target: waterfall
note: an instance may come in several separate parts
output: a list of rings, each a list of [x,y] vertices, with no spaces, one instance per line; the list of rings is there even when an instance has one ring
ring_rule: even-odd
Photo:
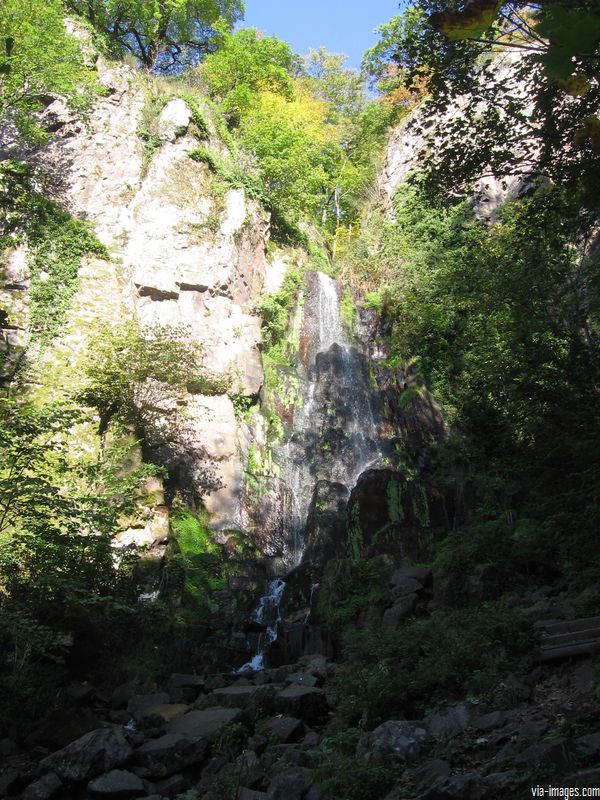
[[[372,397],[373,393],[367,356],[352,344],[341,321],[338,284],[322,272],[308,272],[306,279],[307,289],[302,310],[300,339],[302,343],[297,369],[299,388],[291,424],[287,425],[284,439],[273,451],[273,459],[279,468],[282,499],[280,513],[284,546],[282,566],[289,570],[300,564],[304,550],[304,531],[314,489],[319,481],[327,481],[353,488],[360,474],[382,457],[381,439]],[[264,627],[253,658],[241,667],[238,672],[264,669],[264,650],[276,640],[281,619],[280,607],[286,583],[279,579],[271,582],[252,615],[252,622]],[[303,621],[305,625],[309,622],[310,610]],[[311,599],[316,588],[316,584],[311,587]]]
[[[236,672],[240,673],[263,670],[264,666],[264,657],[265,649],[277,639],[277,626],[281,622],[280,605],[286,583],[281,578],[270,582],[267,588],[266,594],[261,597],[258,605],[251,617],[251,621],[258,625],[266,627],[263,633],[259,637],[255,654],[252,659],[240,667]]]
[[[296,412],[292,428],[278,459],[290,497],[287,519],[289,550],[285,558],[290,567],[298,564],[302,558],[304,529],[315,483],[321,479],[343,484],[352,488],[361,473],[380,458],[382,453],[371,396],[372,392],[367,359],[351,343],[341,321],[338,285],[333,279],[321,272],[312,273],[303,311],[303,327],[307,357],[298,367],[301,386],[301,406]]]

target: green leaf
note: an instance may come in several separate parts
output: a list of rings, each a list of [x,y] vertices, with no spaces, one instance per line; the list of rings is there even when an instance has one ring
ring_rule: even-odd
[[[434,13],[429,18],[430,24],[439,31],[451,41],[479,38],[493,23],[501,3],[496,0],[477,0],[470,4],[462,11],[447,11]]]

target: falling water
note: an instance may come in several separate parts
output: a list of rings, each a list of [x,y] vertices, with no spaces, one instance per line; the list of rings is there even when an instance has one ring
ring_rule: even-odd
[[[372,392],[367,359],[350,342],[341,321],[338,288],[334,280],[319,271],[309,276],[308,290],[302,313],[302,330],[306,351],[298,366],[300,390],[293,421],[286,440],[273,454],[281,472],[281,482],[284,487],[283,520],[286,545],[282,561],[289,570],[299,564],[303,556],[304,530],[315,485],[321,480],[342,484],[351,489],[362,472],[381,458],[380,436],[372,404]],[[285,587],[284,580],[275,580],[270,583],[252,616],[253,622],[265,627],[254,657],[237,671],[241,672],[263,669],[265,648],[276,640],[281,619],[280,606]],[[303,622],[308,623],[310,611]]]
[[[316,272],[312,290],[304,309],[304,326],[308,340],[308,363],[299,367],[302,389],[301,406],[295,417],[292,431],[284,447],[280,461],[283,479],[287,485],[290,497],[287,526],[290,551],[286,560],[292,567],[302,559],[303,534],[314,487],[318,479],[341,483],[352,488],[361,473],[382,456],[371,397],[371,388],[366,359],[350,342],[341,321],[338,288],[335,281],[323,273]]]
[[[264,632],[260,635],[257,645],[257,651],[253,658],[238,669],[239,673],[262,670],[264,666],[264,657],[265,649],[277,639],[277,626],[281,622],[280,607],[281,601],[285,587],[285,582],[279,578],[269,583],[265,596],[260,597],[259,604],[251,616],[252,622],[265,628]]]

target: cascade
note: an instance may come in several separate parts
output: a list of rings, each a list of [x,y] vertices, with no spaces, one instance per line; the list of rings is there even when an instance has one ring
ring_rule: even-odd
[[[284,524],[287,529],[288,552],[285,559],[290,568],[300,563],[303,553],[303,535],[314,487],[319,480],[342,484],[351,489],[362,472],[381,458],[382,450],[372,399],[372,390],[367,357],[352,345],[341,321],[338,284],[322,272],[308,273],[308,289],[304,304],[302,329],[303,351],[298,368],[300,383],[299,401],[290,432],[278,458],[282,476],[289,497]]]
[[[307,290],[302,311],[300,356],[297,371],[299,386],[292,423],[287,430],[284,442],[274,450],[274,460],[279,466],[284,497],[282,518],[284,549],[282,566],[289,571],[301,563],[304,551],[304,531],[314,490],[319,480],[342,485],[351,490],[362,473],[382,457],[383,453],[377,419],[379,415],[374,408],[368,359],[350,341],[341,320],[338,286],[333,279],[321,272],[307,273]],[[264,627],[254,658],[238,671],[263,669],[265,648],[276,640],[278,624],[281,620],[280,607],[285,587],[285,580],[271,581],[252,616],[252,621]],[[310,610],[304,622],[308,622]]]

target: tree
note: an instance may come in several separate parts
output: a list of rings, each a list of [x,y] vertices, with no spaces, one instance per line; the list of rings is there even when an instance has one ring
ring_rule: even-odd
[[[10,121],[17,126],[21,134],[31,138],[43,138],[43,133],[36,124],[35,113],[43,108],[50,96],[55,95],[63,97],[72,105],[84,105],[95,86],[95,78],[92,71],[85,63],[80,41],[66,30],[61,0],[4,0],[0,7],[0,125]]]
[[[600,174],[600,120],[597,115],[600,99],[599,71],[600,16],[588,0],[530,3],[480,0],[465,5],[453,0],[417,0],[413,8],[382,29],[383,40],[367,54],[365,65],[373,78],[381,80],[391,65],[401,77],[402,85],[410,89],[426,73],[428,98],[414,124],[424,129],[428,123],[445,118],[445,125],[434,125],[435,132],[424,136],[426,146],[421,163],[428,169],[430,183],[459,189],[486,172],[496,176],[527,175],[561,183],[582,182],[589,188],[586,202],[598,204],[596,188]],[[449,110],[457,107],[461,97],[461,113],[447,115]]]
[[[244,5],[242,0],[67,0],[68,8],[86,18],[100,31],[109,35],[123,51],[131,53],[146,69],[161,71],[177,71],[184,67],[197,62],[200,58],[216,49],[224,32],[231,30],[235,22],[243,16]]]
[[[201,75],[207,83],[211,95],[219,101],[224,112],[231,122],[238,122],[257,102],[261,92],[266,91],[281,95],[290,100],[293,96],[292,70],[295,58],[289,45],[276,37],[262,36],[254,27],[240,30],[233,34],[225,34],[220,49],[206,58],[201,68]]]
[[[315,97],[327,101],[333,117],[333,121],[337,121],[337,117],[354,117],[359,115],[364,109],[367,102],[364,80],[357,70],[344,67],[347,55],[330,53],[323,47],[318,50],[311,49],[308,55],[304,57],[304,69]]]

